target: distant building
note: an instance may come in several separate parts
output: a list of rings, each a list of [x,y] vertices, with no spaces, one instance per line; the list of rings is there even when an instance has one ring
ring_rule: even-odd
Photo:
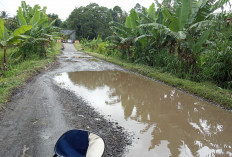
[[[61,30],[61,32],[60,30],[61,34],[65,35],[68,39],[64,39],[66,43],[67,42],[73,42],[71,43],[75,42],[76,38],[76,31],[74,30]]]

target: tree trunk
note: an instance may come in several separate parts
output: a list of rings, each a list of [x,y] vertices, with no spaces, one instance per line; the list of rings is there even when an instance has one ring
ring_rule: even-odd
[[[8,48],[4,47],[4,70],[7,70],[8,69],[7,66],[6,51],[6,49]]]
[[[122,55],[126,57],[125,47],[126,46],[122,45],[120,46],[122,51]]]
[[[42,57],[43,55],[43,42],[41,40],[41,50],[40,54],[41,52],[40,56]]]
[[[130,57],[130,45],[127,45],[128,56],[128,60]]]
[[[45,50],[46,46],[44,41],[43,43],[44,55],[46,57],[47,57],[46,48]]]

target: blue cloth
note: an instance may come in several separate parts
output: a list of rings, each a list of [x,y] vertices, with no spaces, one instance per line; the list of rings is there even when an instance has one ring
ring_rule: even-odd
[[[79,130],[70,130],[61,136],[60,138],[57,142],[55,147],[55,151],[58,156],[69,157],[85,157],[87,152],[89,141],[88,142],[88,137],[89,135],[87,131]]]

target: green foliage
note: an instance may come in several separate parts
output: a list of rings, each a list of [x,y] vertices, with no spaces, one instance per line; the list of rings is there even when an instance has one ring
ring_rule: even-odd
[[[90,39],[95,39],[99,36],[104,39],[110,35],[111,35],[111,31],[110,31],[108,23],[113,20],[123,24],[127,15],[125,12],[123,12],[121,8],[117,6],[112,9],[109,9],[105,7],[99,6],[99,5],[95,3],[91,3],[85,7],[80,7],[73,10],[69,16],[69,18],[65,21],[65,25],[67,25],[67,28],[70,29],[75,30],[76,32],[77,39],[87,38]]]
[[[20,6],[17,13],[17,16],[18,22],[20,26],[27,25],[26,19],[25,18],[23,14],[22,8]]]
[[[3,18],[4,24],[7,29],[11,32],[13,32],[17,27],[18,29],[17,20],[16,22],[16,17],[11,18],[13,17],[6,17],[8,18]]]
[[[231,94],[232,94],[231,90],[228,90],[222,89],[215,85],[208,82],[206,82],[200,83],[178,78],[172,74],[163,72],[162,69],[156,68],[150,67],[152,66],[147,66],[143,64],[133,63],[128,62],[128,60],[123,60],[117,56],[107,56],[91,52],[87,50],[84,51],[88,53],[91,55],[108,61],[119,65],[129,70],[135,71],[139,73],[160,81],[164,82],[170,85],[190,92],[196,95],[215,102],[219,104],[223,105],[223,107],[232,108],[232,101]],[[75,43],[75,47],[79,50],[81,47],[81,45]],[[173,64],[175,64],[175,60],[173,60]],[[170,60],[172,60],[171,57]],[[162,57],[161,55],[160,58]]]
[[[103,41],[101,37],[99,35],[97,39],[90,40],[90,41],[87,39],[83,38],[80,42],[83,46],[91,51],[93,51],[100,54],[108,55],[112,55],[112,54],[114,50],[111,46],[109,42],[108,41],[104,42]]]
[[[16,47],[12,47],[7,51],[8,63],[9,67],[8,71],[2,71],[0,78],[0,94],[1,92],[0,99],[0,110],[1,108],[3,103],[6,103],[9,97],[15,88],[19,87],[38,71],[42,70],[46,66],[47,66],[52,62],[55,60],[55,56],[60,53],[61,44],[57,43],[52,50],[52,52],[48,54],[48,58],[41,58],[37,56],[34,56],[29,59],[28,59],[23,62],[16,62],[14,57],[13,59],[12,55],[18,50],[14,48]],[[3,56],[3,52],[0,48],[0,60],[2,60]]]
[[[4,58],[3,56],[4,62],[4,70],[5,70],[9,69],[7,67],[7,60],[6,55],[7,47],[17,44],[19,44],[25,39],[29,37],[27,36],[21,35],[28,31],[32,29],[32,26],[30,25],[23,25],[22,27],[15,29],[15,31],[9,35],[8,32],[7,28],[4,26],[4,22],[1,18],[0,20],[0,47],[4,49]]]
[[[167,0],[160,3],[156,1],[157,10],[154,3],[148,9],[144,9],[138,4],[131,11],[124,24],[114,21],[109,23],[112,33],[112,35],[105,39],[110,42],[102,44],[99,51],[99,43],[96,44],[96,40],[90,41],[84,41],[84,46],[90,47],[92,51],[104,54],[103,50],[108,51],[107,55],[117,52],[119,56],[132,62],[140,63],[162,69],[163,72],[170,72],[181,78],[197,81],[211,81],[222,87],[231,89],[232,74],[231,65],[231,49],[229,45],[232,45],[232,26],[227,27],[225,22],[227,18],[232,16],[232,14],[224,12],[220,13],[213,13],[217,9],[230,1],[224,0],[215,1],[207,0],[175,0],[173,1]]]
[[[41,69],[50,62],[54,60],[56,54],[60,53],[61,44],[54,45],[55,41],[59,38],[59,28],[53,26],[56,20],[50,21],[49,20],[46,14],[46,6],[42,10],[37,4],[32,8],[23,1],[17,12],[17,16],[14,18],[8,18],[6,15],[3,20],[0,17],[0,62],[2,59],[4,63],[4,67],[2,71],[1,62],[0,63],[0,108],[1,104],[6,102],[8,97],[11,93],[14,88],[18,87],[28,79],[36,71]],[[39,56],[46,56],[46,58],[42,58]],[[45,53],[49,51],[49,54]],[[55,49],[52,48],[55,46]]]
[[[149,16],[153,19],[155,19],[156,15],[156,13],[155,4],[153,3],[150,7],[148,11]]]
[[[4,52],[3,58],[4,62],[4,70],[8,70],[7,63],[7,48],[13,46],[17,46],[17,51],[12,54],[11,57],[15,57],[15,61],[25,60],[28,56],[28,58],[39,52],[39,56],[47,56],[47,51],[49,53],[54,41],[59,38],[59,28],[53,26],[56,20],[52,21],[52,22],[48,20],[46,13],[46,6],[41,10],[39,5],[35,5],[33,8],[28,5],[23,1],[21,3],[21,7],[18,8],[16,19],[17,23],[15,29],[14,27],[10,27],[13,31],[7,29],[5,23],[9,25],[9,19],[0,19],[0,48],[3,48]],[[0,71],[1,69],[1,62],[0,64]]]
[[[108,43],[100,43],[98,46],[97,50],[96,51],[101,54],[103,54],[107,53],[107,46],[106,48],[107,44]]]
[[[18,36],[25,33],[26,32],[32,29],[32,26],[30,25],[24,25],[19,28],[15,29],[14,34],[13,32],[13,36]]]
[[[4,39],[3,38],[5,31],[4,21],[1,19],[0,20],[0,39]]]
[[[134,29],[138,26],[139,22],[139,17],[137,12],[133,9],[130,11],[130,15],[127,17],[125,25],[126,27]]]
[[[22,26],[28,24],[29,26],[29,24],[33,26],[31,30],[26,33],[26,35],[30,36],[30,39],[26,40],[23,44],[20,45],[19,50],[14,56],[23,60],[28,57],[29,57],[35,53],[39,53],[40,56],[47,56],[48,49],[52,46],[52,42],[57,41],[55,40],[59,38],[59,28],[52,25],[56,22],[56,19],[52,20],[54,21],[49,21],[49,19],[46,13],[46,8],[45,6],[42,10],[39,5],[35,5],[33,8],[30,6],[25,3],[27,2],[22,1],[22,3],[17,12],[18,25]]]
[[[54,26],[58,27],[62,27],[63,24],[61,20],[57,14],[49,14],[47,15],[49,19],[47,19],[51,22],[55,20]]]

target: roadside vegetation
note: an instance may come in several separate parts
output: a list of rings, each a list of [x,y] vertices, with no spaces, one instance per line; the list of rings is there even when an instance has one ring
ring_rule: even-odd
[[[32,76],[35,72],[44,68],[54,61],[56,55],[60,53],[61,44],[56,43],[56,39],[59,39],[60,32],[60,28],[54,26],[56,19],[52,20],[46,15],[46,7],[42,8],[38,5],[32,7],[28,5],[23,1],[21,5],[17,11],[17,16],[9,19],[6,12],[1,12],[0,25],[0,91],[0,107],[1,109],[1,104],[6,102],[11,93],[15,88],[20,86]]]
[[[180,88],[207,99],[215,102],[230,108],[232,107],[232,27],[230,23],[232,12],[228,12],[221,9],[225,4],[229,4],[229,0],[205,0],[201,1],[195,0],[164,0],[161,4],[157,1],[148,8],[143,7],[138,5],[130,11],[130,13],[124,22],[119,22],[114,20],[109,23],[111,30],[111,35],[105,38],[100,35],[92,39],[84,38],[80,41],[83,47],[86,51],[96,52],[102,55],[96,55],[110,61],[124,66],[129,69],[133,69],[141,73],[169,84]]]
[[[89,48],[83,50],[83,46],[80,44],[75,44],[76,49],[80,51],[83,51],[91,55],[102,59],[112,63],[117,64],[129,70],[140,73],[141,74],[149,77],[163,82],[174,87],[176,87],[183,90],[200,97],[205,98],[205,99],[218,104],[222,107],[228,109],[232,109],[232,91],[228,89],[223,89],[212,83],[208,82],[196,82],[185,79],[178,78],[178,77],[170,73],[166,72],[164,72],[160,69],[159,69],[149,66],[142,64],[137,63],[133,63],[125,59],[123,59],[117,56],[112,55],[108,55],[100,53],[97,50],[93,51]]]
[[[90,4],[84,7],[84,6],[74,9],[69,16],[66,21],[64,21],[61,27],[74,30],[76,31],[76,35],[77,39],[87,38],[91,40],[98,37],[99,34],[104,39],[107,37],[112,33],[110,29],[109,22],[113,20],[122,23],[124,23],[128,15],[126,11],[122,11],[121,7],[117,6],[116,5],[113,9],[109,9],[105,7],[99,5],[95,3],[90,3]]]
[[[94,55],[124,66],[129,69],[134,70],[151,77],[180,88],[207,99],[228,107],[232,107],[232,26],[231,22],[232,12],[223,10],[223,6],[230,5],[230,0],[163,0],[161,3],[156,0],[148,9],[138,4],[128,13],[123,11],[118,5],[111,9],[92,3],[84,7],[75,8],[63,23],[56,14],[46,14],[46,7],[42,8],[38,5],[32,7],[28,5],[23,1],[17,12],[17,16],[9,18],[7,12],[0,12],[0,88],[1,94],[0,103],[5,102],[12,88],[19,85],[7,85],[6,80],[23,73],[17,70],[26,70],[31,65],[41,61],[35,69],[40,69],[46,63],[50,62],[59,49],[61,45],[55,44],[60,35],[60,28],[75,30],[77,39],[79,39],[82,46],[76,44],[77,47],[83,47],[86,51],[93,52],[97,52]],[[15,82],[18,79],[11,79]]]

